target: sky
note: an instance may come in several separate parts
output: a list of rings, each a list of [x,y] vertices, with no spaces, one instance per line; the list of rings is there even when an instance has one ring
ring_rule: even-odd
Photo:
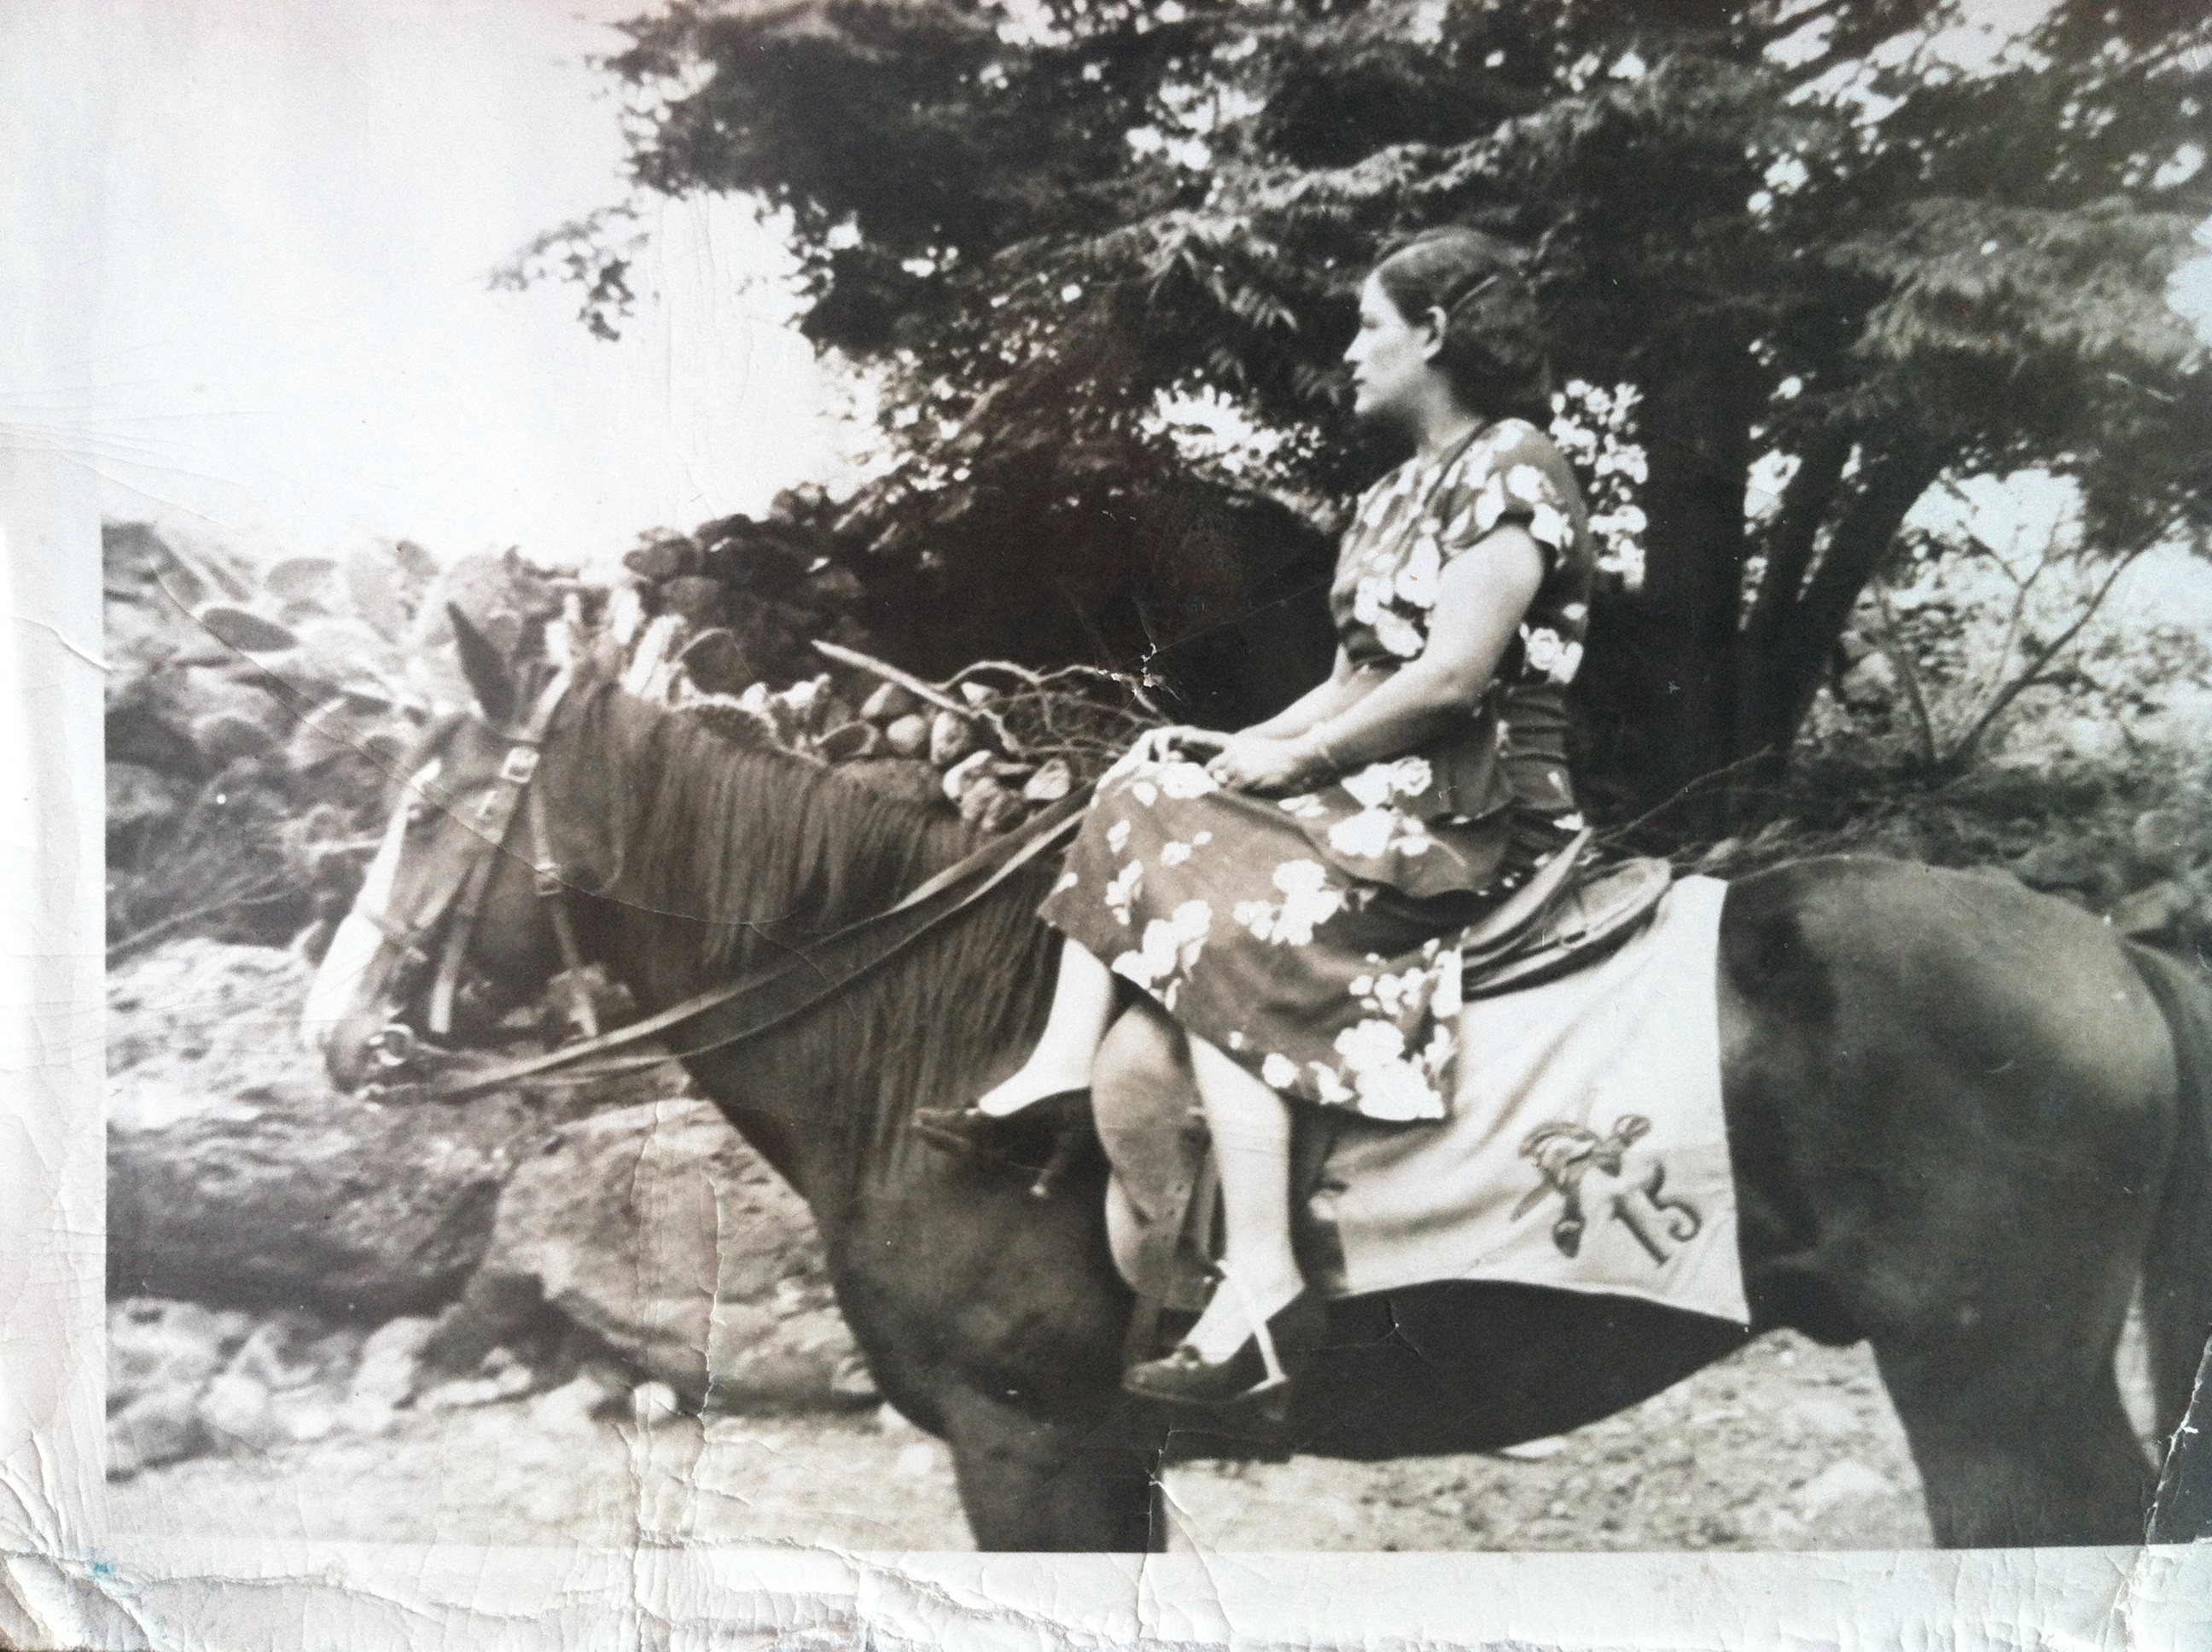
[[[615,82],[586,60],[622,43],[608,22],[641,9],[637,0],[106,0],[91,51],[107,93],[98,261],[82,345],[49,361],[46,384],[7,386],[0,415],[27,416],[98,469],[104,514],[153,520],[262,553],[331,551],[374,538],[413,537],[442,556],[515,544],[541,559],[593,564],[615,557],[644,530],[762,508],[780,488],[838,469],[841,393],[793,330],[781,244],[732,201],[659,206],[635,319],[617,343],[593,337],[575,319],[576,295],[556,282],[519,294],[489,289],[486,276],[538,232],[624,196]]]
[[[863,435],[842,417],[843,384],[795,333],[781,244],[732,200],[655,203],[636,318],[616,343],[593,337],[576,319],[573,289],[491,290],[486,277],[538,233],[625,196],[617,87],[589,58],[623,43],[611,25],[647,0],[100,0],[64,9],[95,22],[74,44],[100,110],[100,155],[70,157],[99,192],[97,256],[76,303],[86,323],[29,382],[0,380],[0,422],[33,427],[98,471],[101,509],[270,555],[343,550],[365,538],[413,537],[442,556],[515,544],[542,560],[605,566],[647,530],[762,508],[783,485],[838,479]],[[2032,20],[2044,0],[1975,0],[1970,9],[1995,40]],[[2195,264],[2175,296],[2212,333],[2212,258]]]

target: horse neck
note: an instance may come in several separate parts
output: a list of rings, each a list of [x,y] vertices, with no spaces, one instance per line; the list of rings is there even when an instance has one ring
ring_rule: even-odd
[[[659,708],[614,694],[587,717],[579,771],[605,806],[615,875],[605,898],[593,902],[591,948],[649,1013],[790,957],[820,936],[881,911],[973,846],[973,836],[952,818],[883,796],[781,750],[738,747]],[[884,1170],[902,1150],[905,1120],[916,1101],[960,1085],[967,1072],[1030,1021],[1046,932],[1034,920],[1035,879],[1017,879],[978,913],[921,942],[794,1025],[749,1042],[739,1052],[690,1062],[695,1080],[817,1212]]]

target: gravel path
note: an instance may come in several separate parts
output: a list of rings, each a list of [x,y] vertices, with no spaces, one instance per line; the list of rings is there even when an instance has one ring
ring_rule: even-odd
[[[1169,1478],[1186,1541],[1217,1550],[1637,1550],[1911,1547],[1929,1541],[1915,1470],[1866,1350],[1826,1350],[1784,1333],[1766,1339],[1643,1405],[1524,1455],[1473,1455],[1362,1466],[1303,1459],[1279,1465],[1182,1464]],[[878,1549],[968,1547],[945,1448],[890,1416],[674,1418],[653,1427],[591,1419],[544,1400],[408,1417],[383,1438],[337,1437],[247,1458],[200,1459],[149,1472],[110,1489],[112,1528],[373,1540],[622,1544],[641,1538]]]

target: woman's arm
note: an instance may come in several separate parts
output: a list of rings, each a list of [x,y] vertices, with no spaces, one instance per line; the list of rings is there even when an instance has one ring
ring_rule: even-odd
[[[1419,748],[1466,716],[1490,683],[1544,576],[1544,555],[1524,527],[1513,524],[1501,526],[1443,567],[1425,652],[1340,710],[1311,724],[1292,738],[1236,737],[1210,766],[1219,781],[1242,789],[1290,791]]]
[[[1265,720],[1250,726],[1238,732],[1265,738],[1286,739],[1296,737],[1341,710],[1373,686],[1371,682],[1358,684],[1357,693],[1350,692],[1361,674],[1354,671],[1343,647],[1339,647],[1331,675],[1289,706]]]

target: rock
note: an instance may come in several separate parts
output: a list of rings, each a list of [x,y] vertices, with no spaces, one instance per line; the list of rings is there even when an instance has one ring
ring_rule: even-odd
[[[2114,929],[2125,935],[2142,938],[2168,933],[2178,930],[2197,908],[2198,897],[2188,886],[2172,878],[2166,878],[2127,896],[2111,908],[2107,919]]]
[[[424,1393],[418,1403],[422,1408],[431,1411],[457,1410],[500,1403],[527,1394],[537,1384],[537,1373],[510,1350],[502,1347],[491,1350],[475,1376],[441,1383]]]
[[[749,1303],[718,1304],[710,1346],[711,1387],[706,1400],[720,1410],[747,1412],[867,1407],[879,1398],[846,1323],[833,1308],[824,1306],[777,1318]]]
[[[931,721],[928,755],[932,763],[942,768],[953,765],[973,751],[975,746],[975,729],[969,720],[949,710],[939,710]]]
[[[942,776],[941,787],[944,795],[956,803],[959,802],[970,785],[989,778],[988,772],[988,751],[975,751],[951,766]]]
[[[2205,847],[2188,817],[2182,810],[2158,807],[2142,812],[2132,823],[2130,837],[2136,853],[2146,868],[2153,872],[2169,874],[2185,871]]]
[[[1073,786],[1073,775],[1071,767],[1064,758],[1050,758],[1030,775],[1022,788],[1022,796],[1030,802],[1046,803],[1059,801],[1068,795]]]
[[[122,1480],[145,1469],[199,1455],[210,1442],[198,1410],[202,1390],[198,1385],[173,1387],[144,1394],[111,1415],[107,1435],[107,1478]]]
[[[959,683],[959,692],[969,705],[975,707],[982,706],[995,697],[994,691],[986,685],[976,682],[969,681]]]
[[[668,580],[659,587],[664,611],[678,615],[694,625],[704,628],[720,625],[727,614],[727,599],[722,586],[716,581],[701,575],[687,574]]]
[[[701,573],[703,557],[698,545],[687,538],[672,536],[645,544],[623,555],[623,564],[647,581],[656,583]]]
[[[1844,674],[1840,683],[1840,697],[1848,707],[1868,708],[1887,704],[1896,693],[1899,681],[1898,669],[1887,655],[1879,650],[1864,653]]]
[[[839,762],[874,755],[879,747],[882,737],[875,726],[865,720],[856,720],[838,726],[824,733],[816,744],[817,753],[830,762]]]
[[[379,1327],[364,1340],[338,1418],[340,1424],[353,1432],[380,1433],[389,1425],[393,1413],[415,1396],[423,1347],[436,1321],[426,1316],[400,1316]]]
[[[279,653],[295,646],[296,635],[289,628],[243,607],[221,602],[201,606],[194,614],[194,620],[210,637],[225,647],[246,653]]]
[[[227,1372],[248,1377],[271,1394],[341,1383],[351,1377],[363,1342],[362,1331],[350,1326],[329,1329],[310,1315],[289,1311],[278,1313],[255,1328],[235,1352]]]
[[[479,1318],[520,1321],[538,1303],[580,1327],[647,1377],[666,1383],[688,1407],[704,1401],[711,1367],[750,1351],[786,1350],[826,1388],[849,1342],[831,1355],[827,1333],[817,1325],[782,1331],[765,1307],[783,1279],[821,1280],[819,1252],[804,1205],[757,1159],[714,1106],[689,1100],[649,1103],[597,1114],[564,1126],[516,1172],[500,1200],[492,1239],[466,1298]],[[440,1337],[464,1340],[465,1327],[441,1326]],[[803,1379],[776,1377],[780,1393]]]
[[[866,592],[858,576],[848,569],[832,565],[811,569],[806,578],[808,593],[812,600],[831,610],[846,610],[859,604]]]
[[[1018,802],[1000,781],[986,774],[972,779],[959,793],[959,808],[963,819],[972,824],[983,823],[994,808],[1005,802],[1014,802],[1018,815]]]
[[[105,770],[106,843],[111,863],[128,863],[150,835],[189,807],[200,787],[190,780],[133,763],[110,762]]]
[[[421,1311],[450,1300],[482,1259],[500,1188],[538,1129],[520,1102],[496,1096],[461,1108],[387,1106],[335,1094],[302,1042],[295,1018],[310,970],[304,960],[282,950],[188,939],[135,958],[109,975],[108,1265],[111,1291],[252,1309],[301,1305],[373,1319]]]
[[[884,726],[884,737],[888,749],[899,756],[921,757],[927,752],[931,739],[931,726],[928,720],[921,715],[910,713],[894,719]]]
[[[265,1450],[283,1442],[285,1436],[272,1412],[268,1391],[249,1376],[228,1371],[215,1378],[200,1397],[195,1412],[212,1442],[222,1450]]]
[[[2095,888],[2102,874],[2100,859],[2084,841],[2071,838],[2054,838],[2039,845],[2012,862],[2011,870],[2026,885],[2040,890],[2086,890]]]
[[[374,550],[364,548],[349,554],[343,566],[343,580],[350,607],[386,639],[396,641],[405,635],[410,617],[401,571],[393,560]]]
[[[677,1421],[682,1415],[678,1394],[668,1384],[657,1381],[649,1381],[640,1385],[631,1393],[630,1404],[633,1419],[638,1427],[649,1430]]]
[[[216,1311],[192,1302],[136,1298],[111,1303],[107,1315],[107,1408],[112,1413],[126,1408],[145,1395],[181,1391],[193,1394],[226,1366],[252,1327],[250,1315],[236,1311]]]
[[[263,756],[278,749],[276,738],[262,724],[229,712],[216,712],[194,719],[190,728],[192,740],[210,766],[220,769],[241,760]]]
[[[678,659],[696,689],[706,694],[735,694],[757,679],[759,674],[744,647],[728,629],[715,628],[702,632],[686,645]]]
[[[587,1434],[594,1430],[599,1420],[611,1413],[621,1404],[621,1391],[607,1384],[598,1373],[587,1370],[538,1398],[530,1407],[530,1424],[534,1430],[568,1434]]]
[[[1895,1488],[1877,1471],[1856,1461],[1846,1459],[1831,1464],[1798,1491],[1798,1508],[1808,1521],[1819,1520],[1839,1506],[1857,1499],[1890,1496]]]
[[[913,714],[923,702],[909,689],[896,682],[883,682],[871,693],[862,704],[860,714],[862,717],[880,726],[885,726]]]

